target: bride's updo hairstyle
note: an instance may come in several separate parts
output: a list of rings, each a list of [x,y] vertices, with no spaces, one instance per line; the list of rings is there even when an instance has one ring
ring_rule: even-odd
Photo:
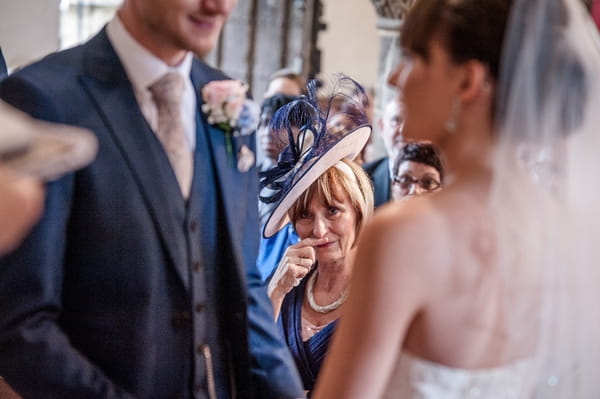
[[[488,66],[490,74],[494,81],[498,80],[500,61],[504,35],[512,0],[417,0],[406,19],[401,32],[401,44],[403,48],[411,51],[422,57],[427,61],[429,56],[429,47],[433,39],[440,40],[455,63],[459,63],[474,59],[480,61]]]
[[[556,1],[541,14],[532,12],[537,8],[536,1],[521,1],[513,10],[513,0],[417,0],[407,17],[401,32],[401,46],[428,60],[431,40],[439,40],[455,63],[477,60],[488,66],[490,76],[497,84],[501,78],[505,84],[499,85],[492,116],[500,129],[505,121],[506,114],[510,112],[513,119],[534,120],[536,126],[541,122],[532,119],[531,115],[549,115],[549,108],[556,111],[555,123],[565,135],[578,128],[584,116],[582,109],[588,95],[586,68],[576,51],[571,48],[570,38],[564,34],[569,18],[565,5],[562,1]],[[528,57],[537,72],[534,81],[525,82],[521,85],[516,84],[520,73],[516,68],[518,57]],[[537,35],[546,39],[537,47],[525,43],[525,31],[531,24],[541,28]],[[512,102],[511,97],[523,95],[525,91],[534,95],[530,105],[521,109],[507,108]],[[505,41],[505,31],[512,14],[517,17]],[[543,18],[544,24],[539,23],[536,19]],[[519,86],[518,93],[510,91]],[[519,112],[531,114],[521,116]],[[555,79],[558,75],[564,79]]]

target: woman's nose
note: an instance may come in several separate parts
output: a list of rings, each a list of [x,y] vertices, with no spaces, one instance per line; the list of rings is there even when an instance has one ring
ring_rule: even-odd
[[[413,196],[414,195],[419,195],[420,193],[420,188],[418,183],[413,183],[409,188],[407,195]]]
[[[316,216],[314,220],[313,229],[313,236],[316,238],[323,238],[327,232],[328,228],[327,227],[327,222],[325,218]]]

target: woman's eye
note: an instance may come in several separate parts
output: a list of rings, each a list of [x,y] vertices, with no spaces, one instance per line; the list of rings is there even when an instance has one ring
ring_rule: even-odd
[[[439,187],[440,183],[434,179],[432,178],[424,178],[423,180],[422,178],[421,184],[422,188],[426,190],[433,190]]]
[[[413,184],[414,180],[415,179],[411,176],[407,175],[403,175],[397,178],[397,182],[403,187]]]
[[[299,218],[302,219],[306,219],[310,217],[310,214],[306,211],[302,211],[301,213],[300,211]]]
[[[329,206],[328,211],[330,215],[334,215],[338,213],[339,212],[339,208],[335,207],[330,207]]]
[[[399,182],[399,183],[403,184],[407,183],[412,182],[412,177],[406,176],[408,175],[402,175],[404,176],[400,176],[398,180]]]

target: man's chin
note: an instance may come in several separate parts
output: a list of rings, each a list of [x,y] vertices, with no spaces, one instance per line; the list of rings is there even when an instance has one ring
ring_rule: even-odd
[[[201,58],[207,56],[215,47],[217,42],[218,36],[213,37],[208,37],[194,40],[187,46],[189,51],[191,51]]]

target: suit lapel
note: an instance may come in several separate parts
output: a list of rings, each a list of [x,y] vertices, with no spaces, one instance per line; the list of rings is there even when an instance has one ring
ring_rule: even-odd
[[[80,77],[81,82],[95,103],[113,139],[135,179],[146,205],[170,257],[184,285],[189,288],[188,273],[185,260],[186,253],[185,240],[181,226],[177,225],[174,214],[184,216],[185,206],[173,173],[169,167],[164,167],[169,161],[158,140],[140,111],[133,89],[119,60],[103,31],[87,44],[86,54],[85,75]]]
[[[218,189],[225,213],[226,224],[231,238],[230,242],[234,250],[234,255],[239,266],[245,265],[242,258],[242,250],[239,246],[243,239],[240,235],[241,231],[239,224],[246,213],[246,208],[248,205],[246,200],[247,196],[246,187],[242,182],[247,183],[246,179],[240,179],[239,172],[236,167],[231,165],[228,161],[226,147],[225,136],[223,131],[208,124],[204,116],[201,111],[202,101],[201,90],[203,86],[211,80],[210,77],[203,73],[196,63],[192,69],[192,81],[197,93],[198,112],[200,112],[200,120],[210,146],[217,184]],[[233,149],[234,163],[237,163],[237,139],[234,139]]]

